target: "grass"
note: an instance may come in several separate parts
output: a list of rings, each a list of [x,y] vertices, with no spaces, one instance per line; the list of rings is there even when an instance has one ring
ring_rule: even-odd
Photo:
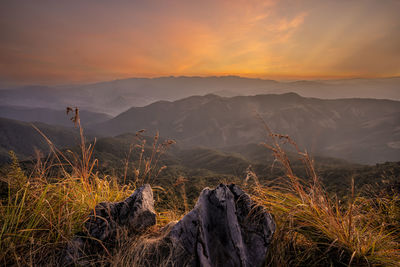
[[[36,126],[32,125],[43,137],[49,145],[51,154],[43,159],[39,152],[33,172],[28,177],[21,169],[17,158],[14,153],[10,152],[12,161],[5,175],[1,178],[3,198],[0,203],[0,265],[34,266],[39,265],[57,266],[63,246],[73,238],[74,234],[80,231],[89,213],[98,203],[106,201],[111,202],[120,201],[131,195],[136,187],[148,183],[153,183],[166,166],[158,167],[159,159],[175,141],[169,140],[160,143],[158,133],[153,139],[152,150],[149,156],[144,155],[146,141],[142,136],[143,131],[139,131],[136,135],[136,144],[132,144],[125,160],[125,174],[122,184],[117,177],[102,175],[94,171],[99,162],[93,157],[96,140],[91,143],[87,143],[80,121],[78,108],[67,108],[67,114],[73,113],[72,119],[80,133],[79,151],[60,151]],[[176,207],[157,213],[160,227],[178,218]],[[110,256],[101,259],[95,265],[107,265],[117,259]],[[134,149],[139,149],[139,161],[130,161],[130,155]],[[153,186],[153,190],[157,192],[157,196],[171,192],[161,187]],[[129,168],[134,174],[134,180],[127,183],[125,179]],[[125,240],[120,240],[123,245]]]
[[[279,181],[275,181],[274,186],[261,185],[258,181],[255,174],[250,171],[248,178],[254,178],[253,196],[259,204],[263,206],[273,214],[277,224],[277,231],[267,257],[268,266],[400,266],[400,250],[399,219],[400,213],[399,196],[395,194],[389,195],[375,195],[369,198],[356,195],[353,181],[348,200],[344,201],[328,194],[321,183],[315,171],[313,162],[308,153],[301,152],[293,140],[286,136],[275,134],[269,131],[272,140],[272,144],[263,144],[273,152],[277,162],[285,169],[286,177]],[[288,144],[296,150],[306,169],[309,177],[300,178],[294,174],[287,156],[283,148],[284,144]]]
[[[79,118],[78,109],[73,119],[77,124],[81,133],[80,146],[80,153],[69,151],[65,153],[58,150],[48,138],[37,129],[43,136],[51,148],[52,154],[44,160],[38,157],[34,170],[28,178],[19,167],[15,154],[11,153],[12,163],[6,175],[2,180],[3,188],[7,188],[7,197],[0,202],[0,265],[13,264],[19,266],[32,266],[44,259],[49,260],[46,264],[51,265],[56,262],[58,249],[71,239],[76,232],[80,230],[88,214],[99,202],[108,201],[119,201],[130,195],[134,189],[134,185],[120,185],[114,177],[106,176],[102,177],[93,171],[97,160],[92,158],[94,144],[86,144]]]
[[[44,180],[28,181],[25,185],[17,189],[13,195],[9,195],[8,199],[0,207],[0,223],[1,227],[0,240],[0,259],[3,264],[12,263],[19,265],[33,265],[33,260],[43,257],[43,253],[50,247],[59,245],[69,241],[76,232],[80,229],[88,214],[100,201],[120,201],[130,195],[133,189],[129,186],[120,186],[114,179],[107,177],[100,178],[93,175],[89,183],[82,183],[80,177],[67,177],[54,184]]]

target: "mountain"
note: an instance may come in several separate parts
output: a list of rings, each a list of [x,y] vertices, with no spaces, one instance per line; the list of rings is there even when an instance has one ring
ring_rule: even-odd
[[[22,106],[31,108],[35,107],[57,109],[63,109],[67,106],[77,106],[83,110],[117,115],[133,106],[141,107],[160,100],[176,100],[194,95],[215,94],[223,96],[253,95],[262,94],[294,92],[306,97],[313,97],[333,99],[338,98],[352,98],[356,97],[386,99],[400,100],[400,77],[373,79],[356,79],[283,82],[269,80],[232,76],[224,76],[220,77],[170,77],[148,78],[132,78],[89,84],[54,86],[27,86],[16,88],[0,90],[0,105],[7,105]]]
[[[0,118],[0,164],[9,160],[8,151],[12,150],[16,153],[20,160],[23,160],[31,158],[35,155],[35,149],[37,149],[44,153],[49,152],[49,146],[43,137],[34,129],[30,123],[23,122],[4,118]],[[79,133],[76,129],[50,125],[39,123],[34,123],[34,125],[40,129],[58,148],[62,148],[71,147],[77,144]]]
[[[198,192],[208,185],[218,185],[222,180],[241,182],[245,179],[247,170],[250,165],[260,181],[272,181],[283,175],[282,166],[275,162],[271,151],[260,144],[237,145],[224,148],[220,150],[202,147],[185,148],[175,144],[160,158],[159,166],[168,166],[158,177],[159,184],[166,188],[181,175],[191,181],[186,185],[189,192]],[[400,171],[400,162],[391,162],[369,166],[352,163],[341,159],[319,156],[314,156],[314,165],[317,173],[323,181],[325,186],[332,192],[337,193],[341,196],[348,196],[351,183],[353,178],[358,191],[364,184],[372,184],[387,187],[389,181],[396,182]],[[94,151],[94,157],[99,160],[99,171],[123,177],[126,159],[131,145],[137,143],[136,134],[124,134],[114,137],[101,138],[97,140]],[[308,177],[303,163],[297,154],[289,151],[287,154],[294,172],[301,177]],[[152,153],[152,138],[146,136],[145,156],[150,157]],[[130,155],[130,162],[138,162],[141,148],[135,148]],[[127,180],[133,179],[132,165],[128,165]],[[197,193],[191,196],[196,199]]]
[[[158,179],[162,186],[170,185],[177,177],[182,176],[192,181],[188,186],[188,192],[197,192],[209,183],[217,185],[223,179],[239,182],[246,178],[246,171],[249,165],[261,181],[272,180],[283,175],[281,167],[277,164],[273,164],[274,160],[271,151],[258,144],[237,145],[225,147],[220,150],[203,147],[192,147],[188,148],[175,144],[160,158],[159,166],[167,165],[167,169],[162,172]],[[385,183],[385,180],[376,180],[376,177],[388,177],[392,180],[396,180],[400,165],[400,162],[396,163],[377,164],[371,167],[352,163],[339,159],[320,156],[314,157],[316,170],[321,176],[326,186],[336,192],[346,195],[352,176],[358,186],[367,183]],[[8,151],[12,150],[16,152],[20,160],[24,160],[24,166],[31,170],[32,166],[30,160],[34,157],[35,149],[39,149],[45,156],[49,149],[48,145],[40,134],[28,123],[0,118],[0,165],[9,160]],[[108,137],[97,139],[94,150],[94,157],[100,161],[95,170],[107,174],[117,175],[123,177],[126,157],[129,153],[130,145],[139,143],[135,134],[124,134],[114,137]],[[75,150],[79,141],[78,133],[76,129],[48,125],[41,123],[34,124],[48,136],[59,149],[68,149]],[[295,153],[287,152],[294,172],[301,176],[306,177],[304,166]],[[150,157],[152,153],[152,137],[145,137],[146,141],[145,152],[146,157]],[[130,162],[138,161],[140,149],[136,148],[132,152],[129,158]],[[133,179],[132,167],[130,164],[127,175],[127,180]],[[160,143],[165,139],[160,138]]]
[[[0,117],[16,120],[28,122],[40,122],[48,124],[57,125],[68,127],[74,126],[73,124],[69,119],[70,116],[67,116],[65,110],[57,110],[46,108],[32,108],[13,106],[0,106]],[[102,113],[98,113],[82,110],[79,111],[81,122],[84,125],[94,124],[103,122],[112,118],[112,117],[106,114]]]
[[[168,166],[161,174],[158,179],[162,182],[162,186],[167,186],[179,176],[183,176],[204,186],[210,182],[218,184],[223,179],[239,182],[246,178],[248,166],[255,172],[260,180],[272,180],[283,175],[282,169],[279,164],[274,164],[274,159],[272,151],[258,144],[253,144],[229,147],[222,150],[200,147],[192,147],[188,148],[182,147],[178,144],[174,144],[158,159],[159,166]],[[124,176],[125,164],[129,153],[129,159],[130,163],[139,161],[140,155],[141,147],[134,148],[130,153],[129,151],[131,146],[139,143],[135,134],[124,134],[114,137],[109,137],[98,139],[94,149],[94,157],[99,160],[100,171],[109,174]],[[347,179],[351,176],[351,171],[365,167],[364,165],[355,164],[339,159],[323,157],[315,157],[315,166],[318,173],[328,174],[330,178],[326,185],[334,185],[341,184],[340,188],[347,188],[351,180]],[[302,161],[299,160],[298,154],[289,152],[287,154],[291,162],[291,166],[295,173],[304,177],[306,176],[305,169]],[[144,152],[146,158],[152,156],[153,146],[152,148],[153,139],[147,137]],[[127,180],[133,179],[132,165],[129,165],[127,176]]]
[[[302,97],[294,93],[288,93],[279,95],[270,94],[266,95],[227,97],[221,97],[216,95],[194,96],[172,102],[166,101],[160,101],[144,107],[134,107],[108,121],[92,126],[97,132],[107,135],[116,135],[128,132],[133,133],[141,129],[146,129],[152,132],[159,131],[163,136],[176,139],[182,145],[187,147],[200,145],[215,148],[266,141],[267,133],[263,124],[258,117],[262,118],[273,131],[277,133],[290,135],[301,147],[305,148],[313,154],[340,158],[359,163],[373,163],[387,161],[395,161],[400,159],[400,102],[389,100],[365,99],[346,99],[328,100]]]

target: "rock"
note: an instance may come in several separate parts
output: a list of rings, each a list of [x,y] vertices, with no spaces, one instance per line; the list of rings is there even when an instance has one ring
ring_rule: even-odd
[[[113,203],[105,202],[98,204],[95,208],[94,212],[90,213],[88,221],[84,224],[90,236],[102,241],[104,243],[115,243],[116,234],[117,228],[124,227],[131,233],[139,231],[156,224],[156,215],[154,209],[153,193],[150,185],[146,184],[138,189],[130,196],[122,202]]]
[[[150,185],[147,184],[135,190],[133,194],[123,201],[114,203],[105,202],[99,203],[91,213],[88,219],[85,223],[83,232],[77,234],[75,238],[69,243],[65,253],[63,265],[73,264],[77,264],[84,256],[98,254],[107,250],[113,249],[118,241],[119,234],[123,231],[129,235],[134,234],[151,226],[156,224],[156,215],[154,209],[153,193]]]
[[[248,195],[235,185],[221,185],[213,190],[207,188],[202,191],[194,208],[178,222],[167,226],[159,232],[156,238],[143,236],[130,240],[138,243],[124,252],[125,258],[132,258],[124,265],[143,266],[249,266],[264,266],[268,247],[271,242],[275,229],[275,224],[270,214],[253,202]],[[135,233],[155,224],[155,214],[153,206],[153,195],[149,184],[138,189],[126,200],[116,203],[100,203],[90,215],[88,220],[85,224],[86,231],[80,237],[76,237],[69,245],[67,249],[61,265],[88,265],[83,256],[88,255],[104,255],[104,248],[108,251],[117,246],[119,239],[119,230],[123,229],[134,236]]]
[[[212,190],[207,188],[203,190],[195,207],[174,226],[166,237],[169,243],[180,249],[174,249],[172,261],[178,266],[263,266],[265,262],[266,253],[274,233],[275,229],[275,224],[270,214],[254,203],[247,194],[243,192],[240,188],[233,184],[228,186],[220,184],[216,189]]]

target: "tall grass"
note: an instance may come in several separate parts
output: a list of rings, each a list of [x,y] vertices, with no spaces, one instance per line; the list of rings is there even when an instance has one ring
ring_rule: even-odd
[[[11,170],[2,181],[8,185],[8,196],[0,202],[0,265],[14,264],[19,265],[37,265],[37,260],[50,259],[46,264],[51,265],[57,258],[57,248],[62,246],[62,244],[70,240],[75,233],[80,230],[88,214],[101,201],[119,201],[130,195],[135,187],[131,185],[120,185],[115,177],[101,176],[93,171],[97,161],[93,156],[94,143],[87,145],[80,122],[78,108],[75,112],[73,119],[80,131],[80,152],[69,151],[65,152],[58,150],[52,142],[38,129],[48,143],[52,154],[43,160],[39,156],[31,176],[27,177],[18,166],[18,160],[14,156]],[[58,174],[52,177],[52,173]]]
[[[146,156],[145,151],[147,141],[142,134],[146,131],[143,129],[137,132],[135,136],[135,143],[131,143],[129,149],[128,153],[125,160],[124,169],[124,176],[123,181],[126,182],[128,171],[130,168],[133,172],[134,176],[134,184],[146,184],[144,183],[154,184],[154,183],[162,171],[168,167],[164,165],[160,167],[159,166],[160,159],[165,152],[170,148],[170,146],[176,143],[174,140],[170,139],[160,142],[159,132],[157,132],[154,137],[151,146],[151,152],[149,156]],[[130,159],[132,152],[138,152],[138,161],[131,161]]]
[[[250,172],[249,177],[253,177],[256,182],[253,192],[253,197],[273,214],[277,224],[277,228],[272,245],[268,252],[268,266],[400,266],[400,255],[399,222],[392,218],[399,218],[394,213],[399,212],[398,196],[394,195],[382,197],[366,198],[355,195],[354,180],[351,186],[349,199],[345,202],[329,195],[324,188],[314,168],[313,161],[307,152],[301,152],[294,141],[287,136],[274,134],[267,128],[272,139],[272,144],[263,144],[274,153],[276,161],[284,168],[286,175],[282,180],[275,181],[273,186],[260,185],[255,174]],[[291,168],[291,164],[283,148],[287,143],[296,150],[307,171],[308,177],[299,178]]]
[[[1,179],[7,187],[6,198],[0,200],[0,265],[12,264],[17,265],[57,265],[60,258],[60,253],[66,242],[70,241],[76,232],[80,231],[89,213],[100,202],[106,201],[111,202],[123,200],[131,194],[137,186],[147,183],[154,183],[159,174],[164,170],[167,166],[158,167],[160,158],[175,141],[171,140],[160,142],[158,132],[152,140],[150,156],[145,153],[146,140],[142,135],[143,129],[136,134],[136,144],[132,144],[126,157],[123,184],[119,183],[117,178],[105,175],[101,175],[94,171],[99,162],[94,156],[94,149],[96,140],[88,143],[85,138],[79,115],[79,109],[67,107],[67,115],[72,114],[71,119],[79,131],[79,151],[68,150],[64,151],[59,150],[49,138],[34,125],[32,125],[48,144],[50,149],[50,155],[44,158],[38,151],[34,169],[28,178],[21,169],[17,158],[14,153],[10,153],[12,161],[6,176]],[[170,211],[159,212],[158,217],[164,225],[175,218],[176,214]],[[134,173],[134,180],[127,183],[126,178],[129,169]],[[130,160],[132,152],[139,152],[139,160]],[[100,265],[110,263],[110,259],[101,259]],[[161,187],[153,186],[155,190],[165,190]]]

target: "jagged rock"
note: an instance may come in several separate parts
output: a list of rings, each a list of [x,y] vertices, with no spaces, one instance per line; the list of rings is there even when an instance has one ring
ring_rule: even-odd
[[[155,224],[156,222],[156,215],[154,209],[153,193],[150,185],[147,184],[135,190],[133,194],[123,201],[114,203],[104,202],[98,204],[90,214],[88,219],[85,223],[84,228],[84,232],[77,234],[75,238],[69,243],[65,253],[63,265],[75,264],[81,260],[84,256],[98,253],[105,249],[113,248],[118,241],[119,232],[125,231],[129,234],[133,234]]]
[[[169,243],[178,248],[174,250],[172,257],[176,266],[263,266],[265,262],[266,253],[275,229],[275,224],[270,214],[261,208],[255,205],[248,195],[235,185],[226,186],[221,184],[216,189],[212,190],[207,188],[203,190],[194,209],[190,212],[174,226],[166,237]]]
[[[172,266],[264,266],[266,253],[275,229],[275,224],[270,214],[253,202],[248,195],[235,185],[220,185],[213,190],[207,188],[202,191],[195,207],[178,222],[174,225],[169,225],[161,232],[158,240],[149,242],[143,239],[145,245],[135,247],[140,250],[149,249],[140,253],[132,254],[133,262],[137,262],[139,266],[157,266],[161,265]],[[84,255],[101,254],[103,246],[107,249],[114,248],[118,241],[120,227],[134,233],[155,224],[155,215],[153,205],[153,195],[149,185],[145,185],[137,190],[123,202],[113,203],[100,203],[90,215],[88,220],[85,224],[86,232],[80,237],[75,238],[68,247],[62,263],[63,266],[73,264],[86,265]],[[94,238],[101,241],[101,245]]]

